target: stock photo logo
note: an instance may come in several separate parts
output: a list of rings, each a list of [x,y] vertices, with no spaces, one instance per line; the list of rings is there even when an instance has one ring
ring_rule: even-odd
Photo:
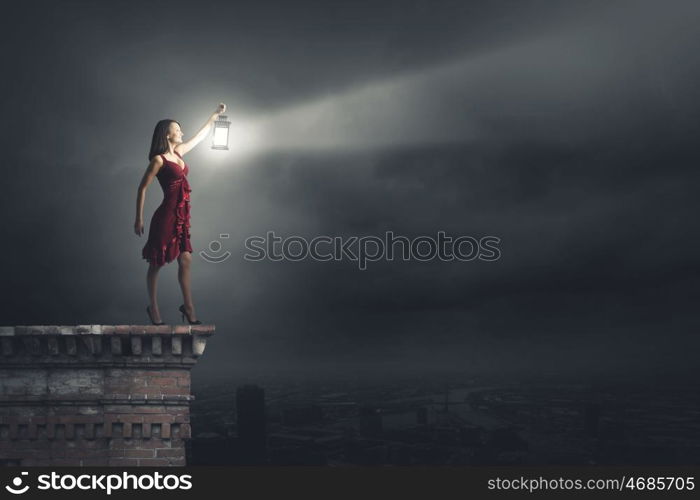
[[[191,474],[164,474],[157,471],[153,473],[148,472],[130,473],[125,471],[119,474],[114,473],[104,474],[81,473],[77,474],[67,473],[63,474],[53,471],[49,474],[41,474],[36,477],[36,484],[33,491],[67,491],[76,490],[100,492],[106,492],[107,496],[117,491],[160,491],[167,492],[175,490],[190,490],[193,486]],[[21,495],[27,492],[30,488],[29,484],[23,484],[23,476],[28,476],[29,472],[23,471],[21,475],[13,478],[10,485],[6,485],[5,490],[14,495]]]
[[[7,491],[15,495],[20,495],[26,493],[29,489],[29,485],[22,486],[23,482],[22,476],[27,476],[29,472],[21,472],[21,476],[16,476],[12,481],[12,485],[6,485],[5,488]]]
[[[294,235],[283,238],[268,230],[265,236],[250,236],[245,241],[246,252],[244,259],[250,261],[290,261],[295,262],[307,259],[319,261],[336,261],[349,260],[357,263],[359,270],[366,270],[368,262],[394,261],[398,255],[404,261],[416,261],[425,262],[434,260],[467,262],[477,259],[483,261],[496,261],[502,255],[499,246],[501,239],[495,236],[486,236],[479,238],[465,235],[456,237],[449,236],[443,231],[438,231],[436,238],[432,236],[420,236],[410,239],[406,236],[396,235],[391,231],[386,232],[383,238],[376,236],[350,236],[345,238],[338,236],[317,236],[309,241],[302,236]]]
[[[232,253],[227,250],[219,255],[217,255],[222,249],[223,247],[220,241],[214,240],[209,243],[209,251],[215,255],[211,255],[205,250],[200,251],[199,254],[205,261],[213,263],[219,263],[223,262],[229,258]],[[227,233],[218,234],[220,239],[227,239],[231,236]]]

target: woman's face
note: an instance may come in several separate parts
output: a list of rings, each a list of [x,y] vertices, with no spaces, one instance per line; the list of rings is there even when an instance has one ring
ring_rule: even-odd
[[[167,137],[169,141],[175,144],[179,144],[183,142],[182,140],[183,134],[179,124],[175,122],[171,122],[168,131]]]

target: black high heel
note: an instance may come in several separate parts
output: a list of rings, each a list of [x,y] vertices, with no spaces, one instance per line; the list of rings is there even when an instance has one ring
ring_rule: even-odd
[[[158,323],[154,322],[150,312],[150,306],[148,306],[146,307],[147,313],[153,325],[159,325],[157,326],[164,325],[166,324],[164,322],[160,322]]]
[[[182,322],[184,322],[186,317],[189,324],[194,325],[192,324],[197,325],[201,324],[200,320],[195,321],[191,321],[191,320],[185,309],[184,304],[179,307],[179,310],[182,314]]]

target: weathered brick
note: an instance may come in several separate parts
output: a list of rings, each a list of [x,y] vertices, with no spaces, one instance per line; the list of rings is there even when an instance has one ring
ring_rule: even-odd
[[[161,387],[172,386],[177,386],[177,377],[150,377],[147,381],[147,386],[157,386]]]
[[[134,466],[138,466],[139,459],[133,458],[108,458],[108,465],[111,466],[125,467]]]
[[[84,466],[106,466],[109,464],[109,460],[106,456],[102,458],[91,458],[81,459],[81,465]]]
[[[160,399],[161,395],[185,395],[189,391],[184,391],[182,387],[178,386],[156,386],[158,387],[149,386],[148,390],[144,392],[148,395],[148,399]]]
[[[157,466],[166,466],[170,465],[170,461],[168,459],[150,458],[143,458],[139,460],[139,466],[150,466],[148,467]]]
[[[124,450],[124,457],[131,458],[154,458],[154,450],[150,449],[132,449],[130,450]]]
[[[173,457],[169,458],[170,464],[172,466],[184,466],[186,465],[186,461],[184,455],[182,455],[178,457]]]
[[[175,422],[177,418],[177,415],[169,414],[155,414],[153,415],[143,415],[143,422],[153,423],[160,423],[158,424],[166,423]]]
[[[144,440],[138,444],[138,449],[152,449],[170,447],[170,439],[148,439]]]
[[[189,439],[191,436],[191,427],[189,423],[184,423],[180,425],[179,433],[179,437],[183,438],[184,439]]]
[[[214,331],[211,325],[152,326],[148,325],[32,325],[17,327],[1,327],[0,332],[3,341],[0,359],[0,397],[17,399],[16,403],[0,405],[0,457],[9,461],[17,460],[22,465],[185,465],[184,440],[191,436],[189,408],[191,385],[190,370],[195,362],[192,351],[192,332],[206,336]],[[151,358],[152,350],[158,347],[160,341],[157,357]]]
[[[182,456],[182,450],[177,448],[156,448],[156,456],[160,458],[160,457],[164,458],[169,457],[177,457]]]
[[[75,448],[65,450],[65,456],[68,458],[106,458],[109,450],[104,449],[95,449]]]

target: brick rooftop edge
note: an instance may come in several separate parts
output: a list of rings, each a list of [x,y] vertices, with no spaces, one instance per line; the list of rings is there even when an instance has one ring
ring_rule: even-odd
[[[215,331],[215,325],[18,325],[0,327],[0,465],[35,466],[181,466],[186,464],[185,443],[190,437],[191,369],[203,354],[208,339]]]

